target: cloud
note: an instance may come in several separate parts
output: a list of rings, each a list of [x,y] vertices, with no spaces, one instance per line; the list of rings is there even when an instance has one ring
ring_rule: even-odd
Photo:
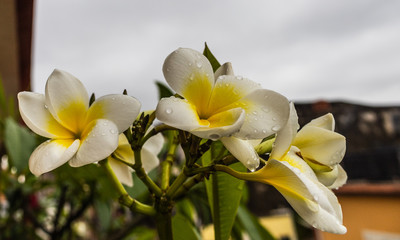
[[[55,67],[71,72],[83,81],[87,88],[99,95],[120,92],[125,88],[142,102],[145,109],[155,108],[157,101],[157,94],[154,79],[163,80],[161,69],[165,57],[178,47],[189,47],[201,51],[205,40],[221,62],[232,61],[236,73],[262,83],[264,87],[280,92],[293,100],[315,100],[320,98],[357,100],[369,104],[400,104],[398,95],[400,72],[398,65],[400,61],[400,16],[397,11],[400,6],[399,1],[333,1],[329,2],[309,1],[294,1],[289,4],[272,1],[203,1],[199,2],[178,0],[170,1],[81,1],[61,0],[56,2],[48,1],[36,1],[36,11],[34,39],[33,86],[35,91],[43,92],[45,81]]]

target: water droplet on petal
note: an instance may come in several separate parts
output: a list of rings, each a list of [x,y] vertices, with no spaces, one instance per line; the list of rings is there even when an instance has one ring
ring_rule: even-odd
[[[268,130],[264,129],[263,128],[262,133],[266,134],[268,132],[266,131]]]
[[[166,71],[169,72],[171,70],[168,68],[166,68]]]
[[[266,113],[268,113],[270,110],[268,108],[265,107],[261,109]]]
[[[168,114],[170,114],[174,111],[170,108],[168,108],[164,111]]]
[[[190,62],[187,63],[189,64],[187,65],[192,66],[192,63]]]
[[[111,129],[110,132],[111,134],[115,134],[117,132],[115,130]]]
[[[241,76],[236,76],[237,81],[238,80],[242,80],[244,78]]]
[[[318,201],[319,197],[316,195],[313,196],[313,197],[315,201]]]
[[[202,63],[201,62],[197,62],[196,65],[199,69],[200,68],[202,67]]]
[[[103,132],[103,133],[100,134],[103,136],[107,135]]]
[[[255,128],[254,133],[258,133],[258,129],[257,131]]]
[[[317,226],[316,222],[312,222],[312,225],[315,229]]]
[[[116,100],[116,98],[114,97],[111,98],[112,100]]]
[[[264,95],[265,100],[266,99],[270,97],[268,95]]]
[[[229,84],[227,83],[224,85],[227,87],[229,87]]]
[[[275,117],[273,117],[272,120],[275,121],[278,119]]]
[[[48,106],[46,104],[44,105],[45,109],[48,109]]]
[[[271,130],[276,132],[277,131],[282,127],[279,125],[274,125],[271,129]]]
[[[191,74],[189,78],[190,80],[194,80],[194,74]]]
[[[248,160],[246,163],[247,166],[246,167],[252,172],[254,172],[257,168],[259,165],[259,161],[258,157],[256,157],[254,156],[252,160]]]
[[[251,112],[255,115],[259,114],[256,112],[258,111],[256,111]]]

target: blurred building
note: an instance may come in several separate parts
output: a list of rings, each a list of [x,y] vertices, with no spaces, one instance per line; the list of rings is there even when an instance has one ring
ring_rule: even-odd
[[[31,58],[33,10],[33,0],[1,0],[0,3],[0,78],[2,79],[6,92],[9,97],[15,97],[16,93],[22,90],[27,90],[30,88],[31,66]]]

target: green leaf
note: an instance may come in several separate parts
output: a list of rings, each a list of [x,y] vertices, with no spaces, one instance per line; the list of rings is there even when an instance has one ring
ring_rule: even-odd
[[[103,230],[107,230],[109,228],[111,221],[111,207],[110,202],[97,199],[94,203],[95,207],[98,217],[101,229]]]
[[[244,205],[240,205],[237,214],[237,219],[244,228],[252,240],[274,240],[275,238],[262,226],[258,220]]]
[[[197,213],[196,212],[194,205],[189,199],[185,198],[178,202],[177,201],[176,207],[177,211],[188,219],[192,225],[195,225]]]
[[[130,196],[140,201],[146,201],[149,195],[148,189],[146,185],[139,179],[135,173],[133,173],[133,180],[134,184],[133,187],[129,187],[125,186],[125,188]],[[157,169],[154,169],[148,173],[149,177],[153,180],[155,180],[157,176]]]
[[[159,95],[159,99],[172,96],[174,95],[171,89],[163,83],[158,81],[156,81],[156,83],[158,90]]]
[[[28,161],[31,154],[37,145],[36,143],[36,139],[35,135],[30,132],[25,128],[21,126],[10,117],[7,117],[5,121],[5,128],[4,139],[7,152],[13,166],[17,168],[18,172],[22,172],[27,169],[28,165]]]
[[[133,229],[131,234],[127,237],[123,239],[125,239],[146,240],[152,240],[157,239],[157,235],[155,230],[148,227],[139,225]]]
[[[216,172],[211,175],[210,179],[205,181],[209,201],[213,217],[215,237],[218,240],[225,240],[230,237],[232,228],[236,217],[236,213],[239,206],[244,185],[244,181],[233,177],[228,174],[221,172]],[[210,149],[210,153],[205,153],[203,161],[203,165],[208,165],[211,161],[220,157],[224,149],[222,143],[218,142],[214,142]],[[246,168],[239,162],[229,166],[237,171],[246,171]]]
[[[221,65],[215,57],[210,50],[207,45],[207,43],[205,43],[205,48],[203,52],[203,55],[208,59],[212,66],[214,73]]]
[[[177,213],[172,219],[172,228],[174,239],[175,240],[186,240],[191,239],[196,240],[196,239],[200,240],[201,239],[201,235],[199,233],[196,228],[186,216],[180,213]]]
[[[180,239],[184,240],[189,239],[201,239],[200,233],[198,231],[195,225],[197,214],[193,203],[189,199],[185,198],[176,203],[175,208],[176,206],[176,214],[172,218],[172,227],[174,239]]]

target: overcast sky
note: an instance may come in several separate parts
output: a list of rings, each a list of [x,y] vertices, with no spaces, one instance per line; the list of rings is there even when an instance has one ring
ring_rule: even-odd
[[[203,51],[205,41],[220,62],[232,62],[235,73],[260,83],[263,87],[279,92],[292,101],[345,100],[371,105],[400,105],[400,1],[393,0],[313,1],[300,0],[292,1],[192,1],[186,0],[162,1],[46,0],[37,0],[35,8],[33,66],[33,90],[43,93],[46,80],[54,68],[66,70],[81,80],[90,93],[95,92],[97,97],[111,93],[120,93],[126,88],[128,93],[141,101],[144,110],[154,109],[157,103],[157,92],[154,81],[159,80],[165,82],[161,70],[165,57],[180,46]]]

